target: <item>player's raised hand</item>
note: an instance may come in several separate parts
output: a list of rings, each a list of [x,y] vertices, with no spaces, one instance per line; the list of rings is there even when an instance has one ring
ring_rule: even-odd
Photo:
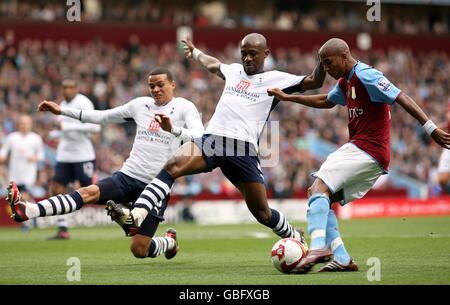
[[[443,147],[447,149],[450,149],[450,134],[446,133],[446,132],[439,128],[436,128],[431,134],[431,136],[436,143]]]
[[[189,38],[187,38],[181,41],[181,42],[185,44],[185,46],[183,47],[186,58],[192,58],[192,53],[195,47],[195,46]]]
[[[38,110],[41,111],[48,111],[58,115],[61,114],[61,109],[59,105],[54,102],[43,100],[38,106]]]
[[[280,100],[281,101],[286,100],[287,93],[286,95],[281,89],[277,88],[272,88],[267,90],[269,96],[273,96]]]
[[[155,120],[159,123],[161,128],[165,131],[170,132],[168,133],[172,132],[172,128],[173,128],[170,118],[170,117],[165,114],[158,113],[156,114],[155,112]]]

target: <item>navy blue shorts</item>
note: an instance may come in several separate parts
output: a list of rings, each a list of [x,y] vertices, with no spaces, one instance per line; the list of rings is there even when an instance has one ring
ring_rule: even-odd
[[[119,171],[113,173],[111,177],[109,177],[99,180],[96,184],[100,190],[100,197],[97,203],[104,205],[108,200],[112,200],[117,203],[133,203],[137,200],[147,184],[139,180],[133,178]]]
[[[100,190],[100,197],[97,203],[104,205],[108,200],[112,200],[117,203],[134,203],[139,197],[147,184],[141,181],[131,177],[119,171],[117,171],[110,177],[102,179],[96,183]],[[160,220],[150,215],[149,215],[141,225],[138,234],[145,235],[151,237],[154,235],[159,224]],[[168,202],[169,198],[165,201]]]
[[[256,182],[264,184],[264,178],[261,169],[257,152],[253,145],[251,143],[226,137],[209,134],[205,134],[200,138],[193,139],[193,142],[202,150],[202,154],[206,162],[208,167],[207,171],[211,171],[219,166],[225,176],[236,186],[240,182]]]
[[[92,184],[93,175],[95,170],[95,160],[90,161],[69,163],[67,162],[57,162],[55,169],[55,176],[52,180],[65,186],[74,181],[79,181],[80,185],[84,187]]]

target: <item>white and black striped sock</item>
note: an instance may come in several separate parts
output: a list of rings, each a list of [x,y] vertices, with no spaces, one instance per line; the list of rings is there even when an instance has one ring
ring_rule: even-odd
[[[172,176],[166,171],[162,170],[152,181],[151,183],[146,186],[144,190],[134,204],[131,212],[135,220],[137,225],[140,226],[148,214],[152,211],[157,215],[163,214],[165,207],[166,198],[169,196],[174,180]]]
[[[296,231],[281,212],[274,209],[270,209],[272,210],[272,217],[271,222],[272,226],[271,226],[274,233],[283,238],[300,238],[300,234]]]
[[[40,201],[36,203],[39,209],[39,216],[42,217],[55,215],[59,215],[71,213],[81,208],[83,203],[82,197],[78,192],[74,192],[70,194],[60,195],[53,196],[47,199]]]
[[[159,256],[167,251],[168,251],[172,250],[175,246],[175,241],[173,238],[167,237],[154,237],[151,242],[148,254],[148,257],[155,257]]]

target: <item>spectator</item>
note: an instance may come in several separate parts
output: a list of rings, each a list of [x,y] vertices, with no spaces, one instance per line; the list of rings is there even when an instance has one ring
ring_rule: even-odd
[[[173,71],[178,82],[178,94],[195,102],[204,123],[208,123],[216,105],[210,101],[217,100],[223,88],[223,82],[216,77],[212,77],[198,66],[187,64],[173,43],[161,46],[143,45],[137,39],[130,39],[131,47],[122,49],[103,42],[89,42],[85,44],[64,41],[54,42],[25,39],[17,42],[12,38],[0,38],[0,41],[8,41],[8,51],[0,53],[0,134],[3,139],[14,130],[14,121],[23,113],[32,114],[36,131],[43,137],[46,148],[46,166],[42,171],[37,183],[46,188],[45,177],[52,177],[52,155],[57,144],[49,135],[54,118],[34,111],[42,98],[61,100],[61,93],[58,88],[63,75],[71,75],[78,81],[80,88],[94,103],[97,109],[105,109],[118,106],[135,96],[148,94],[148,89],[137,81],[155,65],[166,66]],[[348,140],[344,110],[338,108],[325,111],[318,111],[301,106],[281,103],[274,111],[271,120],[280,122],[280,159],[277,166],[263,169],[270,191],[278,196],[289,196],[294,191],[303,189],[312,182],[309,174],[317,169],[320,163],[309,151],[308,135],[313,134],[340,146]],[[389,78],[410,94],[435,122],[445,122],[445,110],[443,104],[449,97],[450,60],[447,54],[435,52],[424,55],[413,55],[410,50],[391,49],[386,51],[356,52],[355,56],[379,69],[384,70]],[[419,126],[395,106],[392,110],[392,130],[391,134],[392,152],[391,168],[420,181],[433,183],[432,174],[436,169],[441,151],[439,147],[430,143]],[[98,156],[97,165],[99,178],[110,174],[116,170],[127,156],[134,134],[134,124],[104,126],[101,135],[92,138]],[[278,49],[273,52],[272,63],[275,69],[301,74],[311,71],[316,58],[315,53],[302,53],[297,49]],[[191,193],[203,191],[212,193],[229,192],[228,182],[213,172],[205,175],[198,175],[187,181]],[[225,63],[238,60],[235,45],[230,45],[219,56]],[[320,92],[327,92],[333,82],[328,79]],[[426,160],[417,157],[425,154],[430,157]],[[329,128],[330,121],[337,128]],[[13,33],[9,33],[8,37],[14,37]]]

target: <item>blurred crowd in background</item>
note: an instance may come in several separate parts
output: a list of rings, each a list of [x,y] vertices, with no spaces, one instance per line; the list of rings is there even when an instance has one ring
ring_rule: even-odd
[[[203,123],[208,123],[223,89],[224,82],[193,62],[186,60],[179,46],[168,44],[158,46],[141,44],[137,36],[131,37],[128,46],[121,48],[98,40],[83,44],[67,41],[16,40],[14,30],[9,30],[0,39],[0,139],[15,130],[18,116],[22,113],[31,114],[34,120],[34,130],[44,138],[46,149],[46,160],[41,164],[38,181],[34,191],[36,196],[45,196],[52,176],[57,141],[50,136],[57,123],[54,115],[36,112],[37,105],[43,99],[62,101],[60,82],[65,76],[77,80],[80,92],[88,96],[99,110],[112,108],[123,104],[138,96],[148,95],[147,81],[148,73],[155,65],[169,68],[176,75],[177,88],[176,95],[193,101],[202,115]],[[215,26],[238,28],[319,31],[367,31],[418,34],[449,35],[450,11],[448,6],[422,6],[382,5],[382,22],[366,22],[367,6],[363,3],[318,0],[312,1],[257,0],[237,1],[128,1],[84,0],[82,4],[82,22],[96,22],[145,23],[166,26],[188,25],[193,26]],[[322,161],[317,159],[310,153],[308,136],[312,134],[337,145],[342,145],[348,138],[346,108],[336,107],[330,110],[316,110],[285,102],[280,104],[272,114],[271,121],[280,121],[279,150],[280,160],[277,166],[264,169],[269,191],[276,197],[289,197],[297,190],[305,190],[312,182],[311,173],[318,169]],[[435,52],[424,55],[413,55],[409,49],[392,49],[386,51],[354,52],[354,56],[384,72],[387,77],[415,100],[438,125],[446,127],[445,114],[450,95],[449,85],[450,65],[448,54]],[[441,148],[432,143],[419,124],[398,106],[392,106],[391,168],[429,185],[431,189],[435,188],[436,170]],[[92,135],[97,154],[97,178],[100,179],[119,169],[129,153],[134,137],[135,127],[132,122],[121,125],[108,125],[103,127],[101,133]],[[0,4],[0,19],[7,21],[31,20],[47,22],[64,21],[67,10],[66,1],[3,0]],[[266,64],[266,69],[276,69],[296,74],[309,74],[316,66],[317,50],[306,54],[297,48],[287,49],[274,49]],[[211,173],[180,179],[174,188],[174,194],[196,194],[200,192],[231,193],[236,191],[218,170]],[[211,54],[226,63],[240,62],[237,42]],[[7,184],[7,167],[0,164],[0,186],[2,190]],[[328,92],[335,82],[329,76],[321,89],[311,93]],[[389,180],[385,179],[381,187],[389,185]],[[199,45],[202,50],[208,51],[207,46]]]
[[[175,74],[177,86],[176,95],[193,101],[202,115],[203,123],[208,123],[223,89],[224,82],[192,61],[186,60],[179,47],[172,44],[159,46],[141,45],[137,37],[132,37],[127,48],[121,48],[98,41],[85,44],[62,41],[58,42],[31,40],[15,41],[14,32],[9,30],[2,38],[0,52],[0,138],[15,130],[16,121],[20,113],[32,114],[34,121],[34,130],[44,138],[46,149],[46,160],[41,167],[35,191],[37,195],[44,195],[52,176],[57,142],[50,137],[50,131],[55,128],[56,120],[52,114],[36,112],[37,105],[43,99],[62,101],[60,84],[62,79],[69,76],[77,80],[80,91],[92,100],[96,109],[107,109],[121,105],[136,97],[149,94],[147,83],[148,72],[155,66],[165,66]],[[344,144],[348,139],[346,107],[338,107],[328,110],[316,110],[285,102],[277,106],[270,119],[280,122],[280,160],[277,166],[264,169],[268,187],[275,197],[289,197],[296,189],[305,190],[312,181],[310,174],[319,168],[321,161],[309,153],[307,135],[313,133],[326,140],[338,145]],[[448,55],[444,53],[432,53],[415,57],[407,50],[392,49],[388,51],[354,52],[355,57],[383,71],[388,78],[413,98],[432,119],[441,126],[446,127],[445,114],[449,95],[450,64]],[[441,148],[432,143],[419,124],[402,109],[395,105],[391,108],[392,114],[391,143],[391,168],[431,185],[435,184],[434,176]],[[97,175],[99,179],[119,169],[129,153],[134,136],[135,128],[133,122],[121,125],[112,124],[104,126],[101,133],[92,135],[97,153]],[[298,49],[280,49],[273,51],[266,64],[266,69],[277,69],[297,74],[308,74],[315,68],[317,56],[315,52],[303,53]],[[234,188],[217,170],[211,173],[181,179],[174,187],[174,194],[196,194],[202,191],[217,193],[236,192]],[[234,43],[219,53],[211,53],[225,63],[240,62],[238,49]],[[313,93],[329,91],[336,81],[327,76],[324,86]],[[6,186],[6,166],[0,166],[0,184],[2,188]],[[198,46],[207,53],[207,46]]]
[[[449,33],[450,23],[450,11],[448,6],[432,6],[416,5],[410,6],[382,3],[381,10],[381,15],[383,22],[367,22],[366,14],[369,7],[364,0],[359,3],[344,1],[316,0],[301,1],[281,0],[249,0],[243,1],[233,0],[225,1],[221,0],[205,1],[194,0],[176,1],[145,1],[125,0],[119,1],[97,0],[82,0],[82,22],[96,22],[100,21],[115,22],[149,23],[168,26],[188,25],[193,26],[218,26],[230,28],[244,27],[258,29],[300,30],[311,31],[374,31],[383,33],[392,32],[410,34],[432,33],[441,35]],[[67,8],[66,1],[52,0],[41,1],[31,0],[2,0],[0,4],[0,19],[22,19],[52,22],[65,20]]]

